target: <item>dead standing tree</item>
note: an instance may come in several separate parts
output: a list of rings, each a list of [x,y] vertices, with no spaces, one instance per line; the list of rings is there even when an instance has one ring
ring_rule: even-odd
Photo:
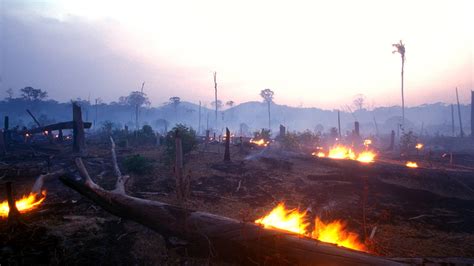
[[[176,128],[175,135],[175,165],[174,169],[176,177],[176,194],[179,202],[182,204],[184,203],[189,193],[189,182],[188,178],[184,176],[184,172],[183,153],[182,141],[179,130]]]
[[[78,153],[84,153],[85,151],[85,139],[84,126],[82,118],[82,113],[81,108],[75,101],[72,106],[73,106],[73,152]]]
[[[231,161],[230,154],[230,138],[231,138],[229,129],[226,126],[226,136],[225,145],[224,160],[225,162],[229,162]]]
[[[218,125],[218,103],[217,86],[217,74],[215,71],[213,74],[214,81],[215,97],[215,125],[217,131]]]
[[[457,105],[459,121],[460,129],[460,137],[462,138],[464,137],[464,133],[463,129],[461,113],[460,106],[458,91],[457,86],[456,88],[456,93]]]

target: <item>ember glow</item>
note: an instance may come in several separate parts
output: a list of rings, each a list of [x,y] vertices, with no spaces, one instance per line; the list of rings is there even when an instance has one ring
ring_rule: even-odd
[[[408,161],[406,164],[407,167],[412,168],[418,168],[418,164],[416,162]]]
[[[338,220],[327,223],[323,222],[317,217],[315,220],[315,228],[311,233],[308,228],[310,224],[307,221],[306,212],[301,212],[295,209],[291,210],[287,209],[282,202],[267,215],[255,221],[255,223],[263,225],[266,228],[276,228],[302,235],[324,242],[331,243],[351,249],[362,251],[366,251],[365,247],[358,239],[358,234],[351,232],[346,229],[346,223]]]
[[[250,138],[250,143],[256,144],[256,145],[265,147],[268,146],[269,142],[270,141],[265,141],[264,139],[260,139],[256,140],[252,138],[251,140]]]
[[[423,148],[424,145],[421,143],[417,143],[415,147],[415,148],[419,150]]]
[[[39,205],[45,200],[46,196],[46,191],[42,191],[41,196],[40,196],[36,193],[31,192],[29,195],[25,195],[20,199],[15,201],[16,206],[20,213],[24,213],[29,211],[35,208]],[[8,201],[6,200],[0,203],[0,217],[4,218],[8,217],[9,210]]]
[[[362,152],[357,154],[357,153],[350,148],[341,145],[337,145],[329,150],[329,152],[327,155],[323,152],[313,152],[312,154],[313,156],[322,157],[326,157],[334,159],[343,159],[356,160],[363,163],[371,163],[375,161],[376,153],[372,151],[368,150]]]
[[[364,141],[364,146],[368,146],[372,144],[372,140],[368,139],[367,139],[365,140]]]

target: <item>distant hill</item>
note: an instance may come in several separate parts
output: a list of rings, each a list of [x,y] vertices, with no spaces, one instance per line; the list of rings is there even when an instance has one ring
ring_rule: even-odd
[[[317,130],[327,132],[332,127],[337,127],[337,110],[325,110],[317,108],[310,108],[292,107],[284,105],[271,104],[271,123],[273,132],[277,132],[280,124],[286,125],[289,131]],[[70,103],[60,103],[53,100],[29,102],[22,99],[0,100],[0,116],[10,116],[11,127],[16,125],[30,127],[34,126],[33,119],[26,113],[26,109],[30,109],[40,121],[45,124],[69,120],[72,116]],[[451,106],[443,103],[435,103],[406,108],[406,127],[418,134],[423,129],[424,134],[437,134],[452,135],[451,120]],[[401,119],[401,109],[398,105],[390,107],[379,107],[372,110],[361,109],[352,113],[341,111],[341,125],[343,132],[352,130],[354,121],[359,120],[361,127],[361,132],[365,134],[375,134],[377,129],[383,134],[397,129],[397,125]],[[164,130],[163,119],[169,122],[168,128],[177,123],[184,123],[198,130],[199,124],[199,105],[189,102],[182,102],[176,106],[169,104],[149,108],[141,107],[140,112],[140,125],[148,124],[158,130]],[[251,131],[257,130],[268,127],[268,118],[267,107],[265,103],[252,101],[243,103],[218,112],[217,127],[221,130],[226,126],[235,132],[239,130],[241,123],[245,123]],[[127,125],[131,128],[135,127],[135,116],[133,107],[116,103],[93,105],[85,101],[81,101],[84,119],[95,123],[95,128],[99,128],[104,121],[113,121],[118,128]],[[215,111],[209,108],[201,107],[201,131],[208,126],[213,129],[215,122]],[[470,105],[461,105],[461,112],[463,127],[466,134],[470,134]],[[455,105],[455,132],[459,135],[459,121]]]

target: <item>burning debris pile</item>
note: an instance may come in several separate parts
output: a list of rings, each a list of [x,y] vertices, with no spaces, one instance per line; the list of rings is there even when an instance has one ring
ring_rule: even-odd
[[[324,242],[360,251],[367,251],[366,247],[361,243],[359,242],[357,234],[347,230],[345,222],[337,220],[326,223],[322,221],[319,217],[315,217],[314,224],[310,222],[306,211],[302,212],[296,209],[287,209],[283,203],[279,203],[270,213],[261,218],[255,220],[255,223],[263,225],[266,228],[277,228],[315,239]],[[315,227],[311,232],[310,228],[311,226]]]

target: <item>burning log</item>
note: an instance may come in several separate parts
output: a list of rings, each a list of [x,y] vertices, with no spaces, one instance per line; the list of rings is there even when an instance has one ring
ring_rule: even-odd
[[[228,128],[226,126],[226,135],[225,146],[224,157],[224,161],[229,162],[231,160],[230,157],[230,132]]]
[[[106,210],[120,217],[135,221],[166,236],[173,236],[188,240],[197,253],[203,255],[217,254],[223,259],[231,259],[247,263],[254,261],[267,263],[273,260],[290,264],[319,265],[368,265],[401,265],[401,263],[325,243],[289,232],[271,228],[265,228],[255,223],[248,223],[204,212],[194,211],[181,207],[160,202],[132,197],[125,193],[124,182],[116,181],[116,188],[111,191],[107,191],[92,181],[81,159],[77,157],[76,164],[81,179],[71,172],[59,177],[62,182],[99,205]]]

